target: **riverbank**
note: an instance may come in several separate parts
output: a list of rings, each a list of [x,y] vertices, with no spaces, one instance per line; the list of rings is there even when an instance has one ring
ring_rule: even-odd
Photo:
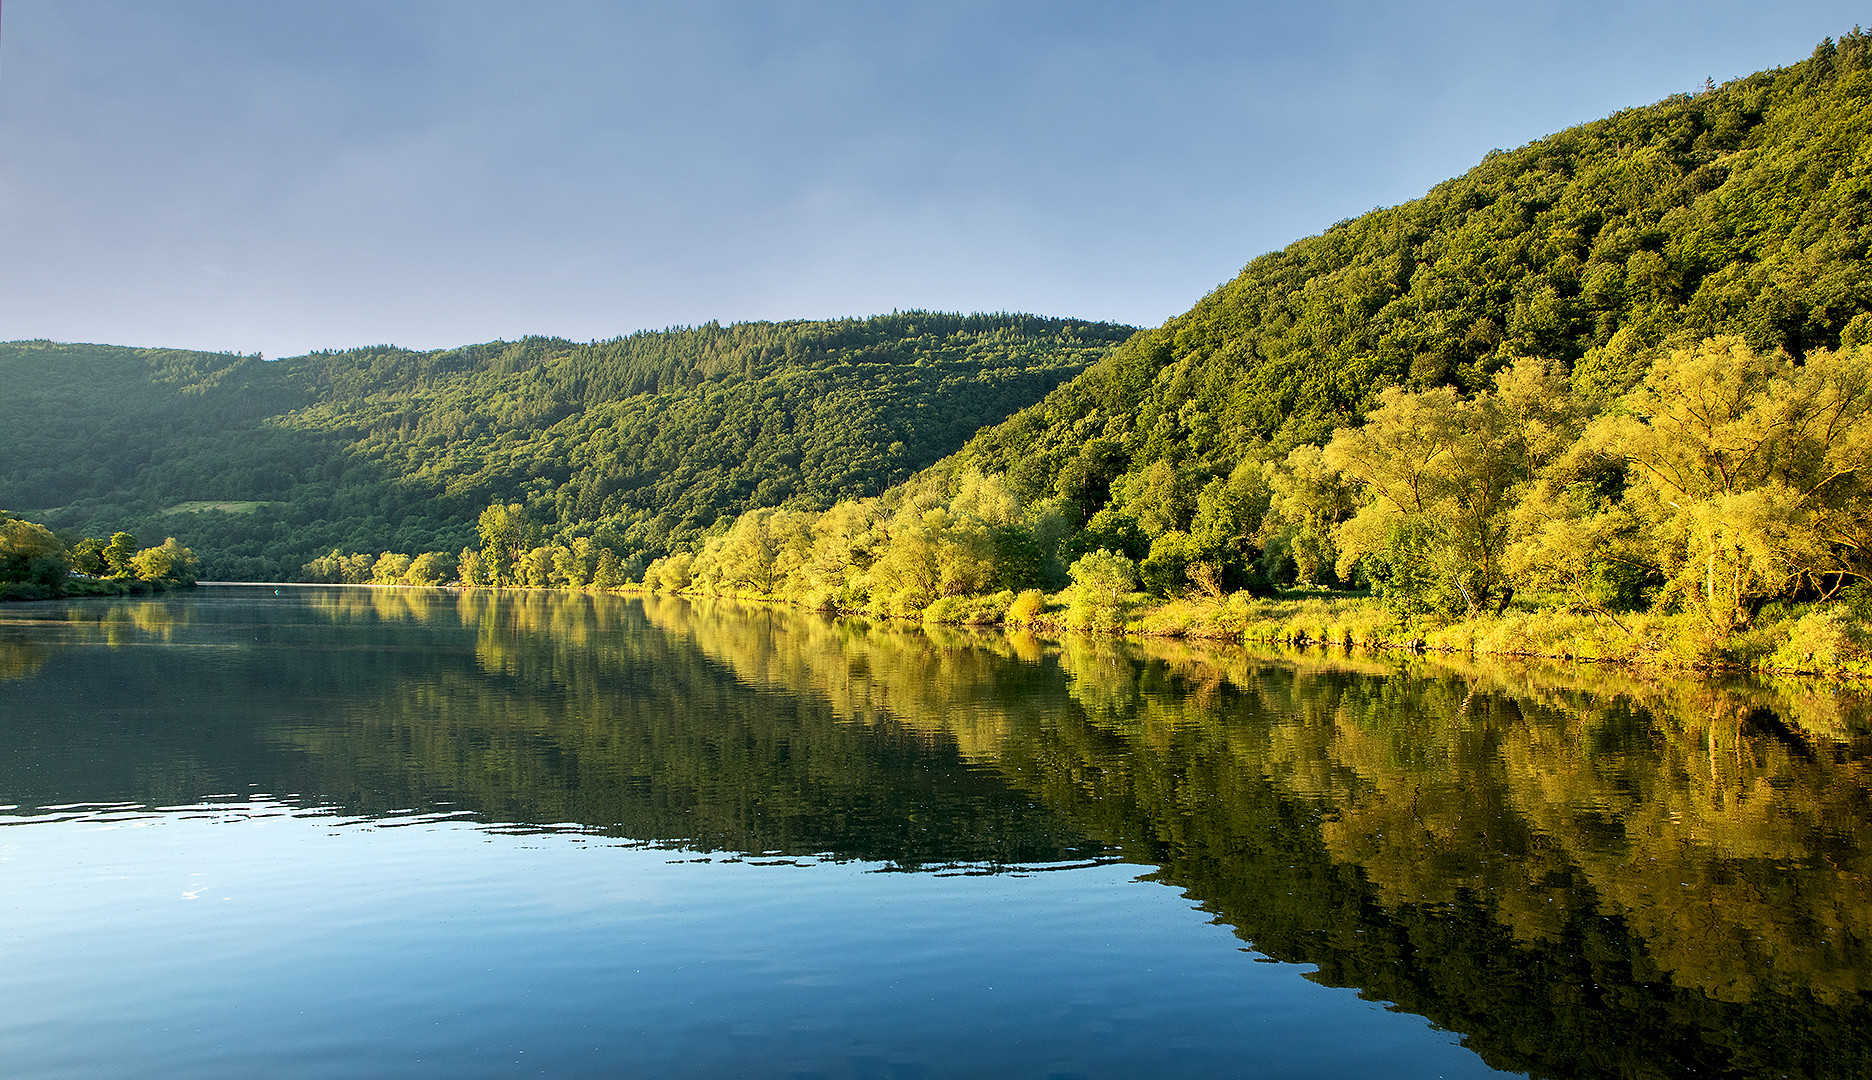
[[[1528,658],[1677,669],[1872,678],[1872,614],[1842,600],[1823,605],[1773,605],[1758,614],[1755,624],[1718,639],[1692,614],[1578,614],[1555,610],[1516,610],[1457,621],[1400,620],[1375,599],[1359,595],[1327,594],[1257,597],[1245,591],[1223,596],[1188,595],[1161,600],[1139,592],[1119,597],[1090,612],[1067,590],[1051,595],[1030,592],[941,598],[920,613],[866,610],[847,613],[905,618],[931,624],[994,626],[1050,632],[1101,632],[1151,638],[1186,638],[1283,645],[1331,645],[1364,649]],[[788,602],[765,597],[740,597],[767,602]]]
[[[850,609],[831,603],[731,592],[673,594],[693,599],[718,598],[941,626],[994,627],[1051,634],[1090,633],[1144,639],[1186,639],[1263,645],[1332,646],[1375,651],[1513,658],[1699,672],[1731,672],[1872,679],[1872,614],[1843,599],[1820,605],[1772,605],[1758,614],[1754,624],[1717,641],[1694,616],[1641,613],[1578,614],[1549,609],[1519,610],[1452,622],[1399,620],[1378,601],[1367,596],[1327,593],[1257,597],[1245,591],[1223,596],[1186,595],[1162,600],[1140,592],[1118,596],[1090,611],[1068,589],[1049,595],[1036,590],[941,598],[922,610]],[[451,591],[579,592],[636,595],[665,594],[637,582],[611,589],[539,587],[432,586],[253,582],[202,582],[204,586],[235,585],[390,589],[442,588]]]
[[[39,582],[0,582],[0,602],[31,601],[101,597],[113,597],[153,593],[193,587],[193,583],[155,582],[134,578],[97,578],[73,576],[56,588]]]
[[[1754,625],[1718,639],[1706,625],[1689,614],[1579,614],[1553,610],[1512,611],[1451,622],[1399,620],[1373,599],[1353,597],[1256,598],[1238,594],[1224,598],[1180,598],[1141,607],[1124,629],[1145,635],[1206,637],[1279,644],[1327,644],[1370,648],[1710,670],[1750,670],[1765,673],[1872,678],[1872,619],[1843,601],[1827,605],[1778,605],[1759,614]]]

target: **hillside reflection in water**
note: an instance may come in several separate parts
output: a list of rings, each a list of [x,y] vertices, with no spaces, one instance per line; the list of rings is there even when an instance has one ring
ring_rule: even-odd
[[[453,809],[488,823],[571,829],[691,849],[877,861],[905,869],[1031,866],[1121,860],[1150,866],[1266,957],[1318,966],[1316,982],[1356,988],[1458,1033],[1491,1066],[1545,1076],[1872,1075],[1872,866],[1868,857],[1872,702],[1853,688],[1636,676],[1612,670],[1465,663],[918,628],[729,603],[508,593],[339,589],[220,591],[169,601],[20,606],[0,614],[0,797],[25,809],[80,802],[179,806],[246,788],[359,816]],[[60,669],[88,663],[110,672],[73,694]]]

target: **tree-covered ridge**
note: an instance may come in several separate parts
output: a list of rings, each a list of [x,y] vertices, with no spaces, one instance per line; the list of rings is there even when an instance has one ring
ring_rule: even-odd
[[[975,438],[959,460],[984,472],[1007,472],[1028,499],[1067,489],[1097,507],[1111,478],[1162,461],[1221,476],[1268,441],[1282,453],[1360,417],[1385,386],[1485,388],[1492,373],[1517,356],[1558,361],[1584,393],[1611,399],[1634,385],[1664,346],[1733,333],[1758,350],[1793,354],[1872,340],[1872,279],[1865,266],[1872,235],[1872,85],[1867,36],[1856,31],[1803,62],[1617,114],[1490,157],[1414,202],[1371,212],[1257,259],[1186,313],[1144,334],[1041,403]]]
[[[463,363],[442,353],[401,374],[379,354],[344,354],[371,374],[323,368],[319,405],[288,418],[286,424],[320,431],[350,424],[364,456],[385,463],[402,484],[438,498],[465,497],[472,514],[491,499],[520,497],[534,519],[549,530],[610,519],[639,550],[662,551],[673,533],[692,538],[725,514],[787,503],[811,506],[876,493],[1046,390],[1129,334],[1128,328],[1017,316],[951,316],[911,313],[860,321],[709,326],[585,346],[533,339],[484,355],[475,380],[437,379],[426,371]],[[357,382],[372,388],[367,397],[349,390]]]
[[[0,397],[0,432],[10,451],[0,458],[0,507],[41,510],[76,503],[113,504],[139,509],[199,481],[206,488],[200,495],[178,498],[283,499],[298,477],[297,465],[316,458],[325,449],[267,428],[265,419],[304,405],[309,399],[280,366],[250,355],[28,341],[0,344],[0,373],[10,390]]]
[[[455,551],[474,539],[474,518],[488,503],[517,504],[547,536],[603,536],[607,549],[648,558],[701,535],[721,517],[768,505],[816,506],[877,492],[959,447],[976,430],[1035,400],[1131,334],[1127,326],[1027,316],[905,312],[868,319],[705,325],[584,344],[544,337],[423,353],[385,346],[270,361],[244,356],[32,342],[0,344],[0,374],[18,391],[0,403],[0,431],[19,451],[0,461],[0,505],[27,508],[56,527],[93,528],[102,521],[177,533],[201,554],[208,577],[293,577],[308,559],[327,549]],[[166,514],[173,506],[208,501],[248,504],[246,513]]]

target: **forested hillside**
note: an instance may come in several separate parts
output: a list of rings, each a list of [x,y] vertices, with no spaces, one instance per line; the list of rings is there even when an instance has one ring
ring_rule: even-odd
[[[1559,364],[1580,391],[1607,401],[1633,387],[1665,347],[1733,333],[1759,351],[1805,352],[1872,340],[1872,279],[1866,257],[1872,238],[1872,89],[1867,36],[1856,33],[1823,45],[1805,62],[1616,114],[1488,158],[1414,202],[1369,213],[1258,259],[1187,312],[1138,337],[1088,373],[973,441],[956,462],[988,472],[1005,471],[1028,499],[1068,492],[1092,510],[1105,504],[1112,480],[1170,461],[1196,486],[1247,458],[1325,441],[1335,428],[1360,418],[1386,386],[1480,390],[1514,357],[1538,357]]]
[[[475,538],[475,518],[490,503],[519,505],[535,530],[567,540],[599,534],[625,565],[694,539],[721,519],[760,506],[824,507],[839,499],[873,495],[959,447],[975,431],[1031,403],[1129,336],[1131,327],[1024,316],[907,312],[865,320],[708,325],[584,344],[542,337],[426,353],[381,346],[267,362],[255,356],[30,342],[0,344],[0,375],[11,390],[0,402],[0,503],[54,527],[176,536],[200,555],[203,577],[293,578],[313,555],[332,550],[456,551]]]

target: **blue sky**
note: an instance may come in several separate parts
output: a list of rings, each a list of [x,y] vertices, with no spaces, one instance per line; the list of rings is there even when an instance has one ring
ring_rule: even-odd
[[[1009,310],[1155,324],[1185,309],[1256,256],[1368,209],[1411,199],[1485,155],[1626,107],[1797,60],[1864,17],[1851,4],[1828,2],[1483,3],[793,2],[576,3],[9,0],[0,13],[0,336],[289,354],[383,342],[434,348],[539,332],[582,340],[699,321],[863,315],[896,309]]]

